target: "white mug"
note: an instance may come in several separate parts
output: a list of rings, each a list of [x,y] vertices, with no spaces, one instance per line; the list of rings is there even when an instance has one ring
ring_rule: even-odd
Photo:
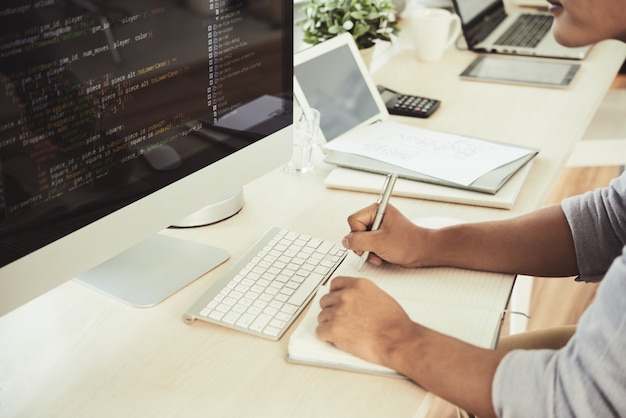
[[[445,52],[457,38],[460,34],[461,28],[461,23],[458,16],[444,9],[432,8],[423,8],[413,11],[410,15],[410,22],[416,55],[422,61],[432,62],[440,60]]]

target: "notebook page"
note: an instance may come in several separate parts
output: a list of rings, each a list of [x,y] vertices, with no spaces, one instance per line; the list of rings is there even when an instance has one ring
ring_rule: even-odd
[[[332,277],[347,276],[368,278],[372,280],[380,287],[395,298],[411,299],[418,302],[453,306],[468,307],[495,310],[500,312],[506,307],[501,305],[502,301],[507,299],[510,292],[513,279],[513,274],[490,273],[445,267],[427,268],[404,268],[396,265],[386,264],[382,266],[375,266],[367,262],[359,272],[358,267],[359,258],[351,251]]]
[[[440,268],[426,269],[409,269],[388,265],[377,267],[368,264],[359,272],[358,267],[358,257],[351,252],[332,277],[342,275],[356,277],[366,277],[372,279],[384,290],[396,299],[407,313],[411,319],[425,326],[475,345],[488,348],[493,346],[504,306],[496,306],[508,297],[512,282],[512,275],[478,273],[459,269]],[[321,287],[303,319],[290,338],[288,349],[288,358],[293,361],[375,373],[397,374],[390,369],[364,361],[317,339],[315,332],[317,325],[317,317],[320,311],[319,300],[329,289],[329,283]],[[498,283],[493,287],[493,279]]]
[[[411,319],[425,326],[477,346],[487,348],[491,347],[501,318],[499,313],[491,310],[426,303],[418,303],[414,301],[398,298],[397,300],[405,310]],[[290,338],[288,346],[288,357],[289,361],[381,374],[398,375],[394,370],[363,360],[318,339],[316,335],[317,318],[320,311],[319,298],[328,292],[329,286],[321,287],[305,316]]]

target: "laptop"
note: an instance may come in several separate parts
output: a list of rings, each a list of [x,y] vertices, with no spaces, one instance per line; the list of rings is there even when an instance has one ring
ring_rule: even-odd
[[[542,9],[547,9],[549,4],[546,0],[514,0],[513,3],[515,6],[524,7],[530,7]]]
[[[312,107],[320,110],[320,140],[322,148],[326,153],[325,162],[343,167],[383,174],[394,172],[403,178],[492,194],[496,193],[509,178],[537,154],[536,150],[524,157],[493,170],[466,186],[429,176],[367,157],[332,150],[324,150],[325,144],[349,133],[376,123],[382,123],[392,119],[350,33],[345,33],[301,51],[294,55],[294,96],[301,107]]]
[[[514,11],[507,14],[505,8],[503,0],[453,0],[454,7],[461,20],[463,34],[469,49],[478,52],[499,53],[550,58],[573,59],[584,59],[591,46],[571,48],[560,45],[554,37],[551,30],[553,17],[549,12],[537,10]]]

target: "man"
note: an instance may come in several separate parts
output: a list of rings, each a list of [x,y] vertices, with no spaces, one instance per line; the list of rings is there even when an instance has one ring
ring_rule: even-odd
[[[373,232],[366,231],[375,216],[376,204],[364,209],[349,217],[350,232],[343,241],[344,246],[360,254],[366,250],[371,251],[369,261],[378,265],[384,261],[410,267],[445,266],[542,276],[579,276],[582,281],[602,280],[594,302],[580,320],[574,335],[559,335],[562,342],[550,348],[568,343],[560,349],[510,350],[489,350],[476,347],[438,333],[411,321],[399,305],[369,280],[344,277],[334,278],[329,294],[322,298],[317,333],[318,337],[360,357],[395,369],[429,391],[482,418],[493,416],[583,416],[587,417],[626,416],[626,265],[626,173],[613,181],[609,187],[566,200],[562,203],[510,220],[458,225],[438,230],[429,230],[415,226],[390,204],[380,229]],[[568,46],[580,46],[606,39],[626,40],[626,0],[564,0],[560,3],[550,2],[549,9],[555,17],[553,32],[559,42]]]

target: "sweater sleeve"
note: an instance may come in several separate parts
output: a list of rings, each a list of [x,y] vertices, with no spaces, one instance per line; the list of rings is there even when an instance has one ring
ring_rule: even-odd
[[[576,334],[562,350],[515,350],[507,354],[497,368],[492,387],[492,397],[496,413],[500,417],[609,417],[626,416],[626,343],[626,247],[621,255],[615,259],[598,289],[594,303],[588,308],[579,321]]]
[[[613,180],[608,187],[600,189],[567,199],[562,202],[561,206],[570,226],[574,242],[580,277],[583,281],[600,281],[611,263],[620,253],[622,248],[626,243],[626,172],[619,177]]]

